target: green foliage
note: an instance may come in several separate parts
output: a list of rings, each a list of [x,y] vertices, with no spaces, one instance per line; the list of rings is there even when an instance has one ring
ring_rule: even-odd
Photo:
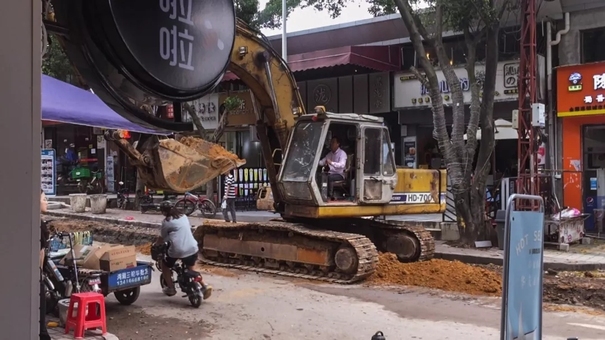
[[[42,72],[47,75],[63,81],[70,82],[74,77],[74,71],[67,57],[55,36],[51,34],[50,38],[50,42],[46,56],[42,63]]]
[[[232,111],[237,109],[241,107],[243,103],[243,100],[238,97],[230,96],[225,99],[224,103],[226,111]]]

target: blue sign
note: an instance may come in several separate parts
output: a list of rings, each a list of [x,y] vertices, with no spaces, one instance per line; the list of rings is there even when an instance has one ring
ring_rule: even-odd
[[[56,154],[54,149],[41,149],[41,188],[47,196],[56,196]]]
[[[502,326],[501,340],[525,339],[541,339],[542,321],[542,292],[544,213],[543,211],[509,211],[506,227],[507,239],[507,246],[505,252],[504,285],[503,293]],[[534,197],[522,195],[512,195],[509,203],[517,196]],[[508,209],[515,205],[509,204]]]
[[[150,265],[140,265],[132,268],[123,269],[115,272],[113,272],[109,275],[108,282],[108,290],[113,291],[143,285],[151,283],[152,272]]]
[[[590,180],[590,190],[597,190],[597,178],[595,177],[591,177]]]

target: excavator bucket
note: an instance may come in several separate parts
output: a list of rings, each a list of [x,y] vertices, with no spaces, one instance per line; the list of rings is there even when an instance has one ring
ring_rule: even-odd
[[[219,145],[208,142],[198,138],[188,137],[183,138],[178,141],[174,139],[159,139],[155,135],[147,139],[136,151],[128,142],[118,138],[113,139],[121,149],[128,149],[127,153],[133,163],[137,168],[140,176],[149,189],[162,190],[181,193],[196,189],[215,178],[245,164],[246,161],[229,152]]]

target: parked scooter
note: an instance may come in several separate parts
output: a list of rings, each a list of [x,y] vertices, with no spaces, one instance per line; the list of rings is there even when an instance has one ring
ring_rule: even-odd
[[[177,274],[176,280],[173,279],[176,289],[177,285],[185,295],[182,297],[187,297],[194,308],[199,308],[203,300],[202,281],[202,277],[200,273],[196,271],[190,270],[180,263],[178,260],[172,269],[172,272]],[[151,251],[152,259],[156,262],[156,266],[160,272],[162,272],[161,263],[167,255],[167,251],[170,246],[170,242],[165,242],[161,244],[152,246]],[[163,275],[160,275],[160,284],[162,288],[166,287],[167,285]]]
[[[154,190],[146,190],[144,194],[138,193],[139,197],[139,208],[142,214],[148,211],[160,211],[161,202],[154,202],[154,196],[158,193]],[[176,199],[176,195],[172,195],[164,194],[163,201],[172,201]]]
[[[118,181],[119,188],[117,192],[117,208],[119,209],[126,210],[130,204],[129,194],[129,190],[128,186],[125,186],[123,181]]]

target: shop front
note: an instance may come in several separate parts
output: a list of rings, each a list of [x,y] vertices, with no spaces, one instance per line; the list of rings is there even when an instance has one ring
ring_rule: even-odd
[[[442,158],[433,134],[434,129],[430,98],[427,88],[421,84],[412,72],[402,72],[394,75],[393,84],[393,109],[399,111],[398,120],[402,147],[400,156],[403,160],[403,165],[412,168],[438,168],[443,166]],[[518,61],[499,62],[496,83],[496,90],[494,110],[494,119],[508,122],[512,121],[512,110],[517,108],[518,95],[517,84],[519,65]],[[517,139],[500,139],[495,147],[503,149],[498,154],[499,158],[498,162],[503,172],[515,164],[517,158],[516,153],[516,147]],[[438,70],[437,75],[443,100],[446,106],[445,110],[448,129],[451,129],[452,117],[450,105],[452,104],[451,91],[442,71]],[[466,68],[459,67],[454,69],[459,79],[463,91],[466,108],[465,122],[467,123],[470,116],[468,109],[471,100],[470,85]],[[483,66],[477,65],[477,77],[479,80],[484,73]],[[513,173],[514,169],[508,169],[508,172]]]
[[[605,62],[570,66],[557,67],[557,114],[560,120],[562,128],[562,155],[563,205],[578,209],[591,216],[585,221],[585,227],[588,232],[595,231],[603,217],[603,209],[605,209]]]

